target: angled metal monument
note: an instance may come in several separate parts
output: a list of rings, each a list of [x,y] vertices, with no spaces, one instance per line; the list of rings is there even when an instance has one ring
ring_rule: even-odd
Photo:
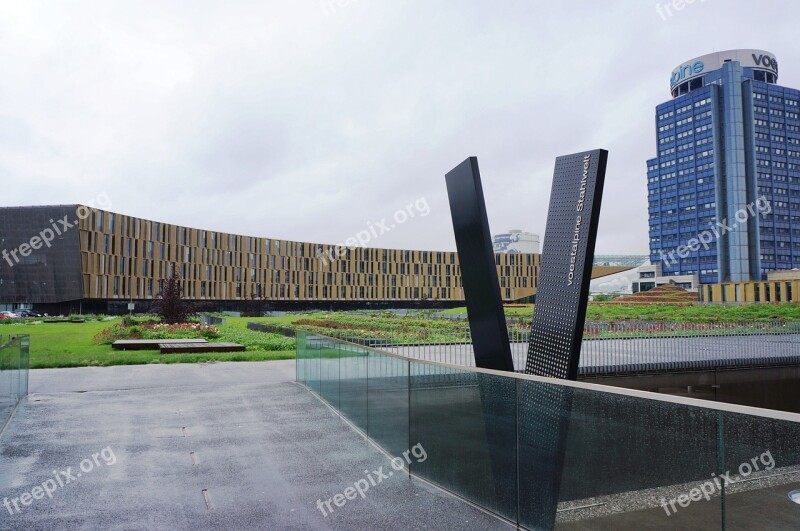
[[[608,152],[603,149],[558,157],[556,161],[544,244],[540,265],[540,276],[528,350],[525,372],[533,375],[572,380],[577,378],[579,360]],[[537,529],[554,529],[558,504],[566,443],[572,406],[572,388],[543,384],[522,386],[520,394],[518,429],[521,477],[537,478],[536,485],[520,484],[519,510],[526,513]]]
[[[514,370],[500,290],[477,158],[470,157],[446,174],[446,182],[461,273],[462,283],[473,344],[476,367],[507,371]]]
[[[488,221],[477,158],[469,157],[445,175],[461,273],[462,285],[466,302],[476,367],[506,371],[514,371],[508,335]],[[509,432],[504,423],[504,403],[500,395],[493,390],[491,381],[486,379],[482,373],[477,375],[485,430],[487,449],[491,457],[492,483],[496,498],[508,497],[508,481],[504,473],[509,459],[514,457],[514,447],[504,434]]]
[[[608,152],[604,150],[594,150],[560,157],[556,161],[534,314],[525,369],[527,374],[575,381],[577,374]],[[507,332],[476,157],[471,157],[448,173],[446,177],[476,363],[478,367],[513,371]],[[520,484],[518,509],[536,529],[553,529],[555,522],[572,398],[572,388],[535,382],[520,387],[518,426],[519,477],[536,478],[535,484]],[[481,393],[487,430],[487,445],[492,456],[493,468],[499,469],[504,443],[493,434],[492,421],[496,405],[482,384]],[[501,484],[496,474],[494,482],[499,493]]]
[[[575,380],[577,373],[608,152],[601,149],[557,157],[556,162],[545,239],[541,262],[538,289],[525,370],[529,374]],[[476,363],[477,367],[514,371],[485,205],[477,158],[470,157],[446,174],[446,182]]]
[[[540,274],[525,371],[529,374],[572,380],[576,380],[584,325],[608,152],[603,149],[559,157],[556,161],[543,250],[540,265]]]

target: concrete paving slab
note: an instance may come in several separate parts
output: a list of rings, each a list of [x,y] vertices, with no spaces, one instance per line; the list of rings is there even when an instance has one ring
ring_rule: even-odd
[[[159,364],[101,367],[90,367],[59,369],[42,369],[30,371],[29,386],[30,393],[39,393],[82,392],[108,390],[144,389],[164,387],[179,387],[203,385],[235,385],[241,383],[271,383],[295,381],[295,360],[278,360],[267,362],[218,362],[183,364]]]
[[[307,391],[294,383],[294,360],[256,363],[228,363],[41,370],[31,371],[31,395],[21,403],[0,442],[0,504],[8,497],[11,509],[0,506],[0,529],[25,530],[52,529],[157,530],[250,529],[506,529],[510,526],[425,483],[396,473],[340,507],[334,504],[324,517],[316,502],[332,498],[368,475],[365,471],[390,470],[389,461]],[[51,491],[52,499],[36,488],[45,484]],[[21,501],[26,492],[42,499],[25,498],[29,505]]]

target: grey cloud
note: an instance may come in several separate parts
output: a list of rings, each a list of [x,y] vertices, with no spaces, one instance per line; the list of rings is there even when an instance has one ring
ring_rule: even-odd
[[[781,84],[799,86],[800,65],[793,65],[794,27],[752,23],[752,3],[741,0],[697,2],[663,21],[650,2],[600,3],[588,0],[566,3],[517,0],[499,3],[358,0],[328,16],[316,0],[255,2],[174,2],[144,6],[115,0],[101,3],[11,2],[0,19],[0,97],[6,103],[0,114],[0,164],[5,204],[78,203],[105,191],[119,212],[210,229],[321,242],[338,242],[416,198],[427,197],[432,214],[407,222],[370,245],[454,250],[443,174],[470,154],[479,157],[492,230],[516,228],[544,233],[554,157],[569,152],[603,146],[611,151],[597,252],[643,254],[648,250],[645,160],[655,155],[654,106],[667,99],[669,70],[680,61],[718,49],[755,46],[775,51],[782,64]],[[798,18],[800,6],[778,2],[782,21]]]

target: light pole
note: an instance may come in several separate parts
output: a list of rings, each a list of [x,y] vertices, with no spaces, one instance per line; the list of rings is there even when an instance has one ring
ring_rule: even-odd
[[[132,300],[133,284],[133,267],[132,269],[134,259],[132,256],[129,266],[129,286],[128,284],[129,292],[129,301],[128,305],[129,313],[129,317],[132,321],[132,312],[134,308],[134,304]]]

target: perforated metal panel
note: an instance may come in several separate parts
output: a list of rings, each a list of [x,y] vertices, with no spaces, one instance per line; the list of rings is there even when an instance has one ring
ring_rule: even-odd
[[[573,393],[571,388],[535,382],[526,382],[520,386],[518,415],[519,419],[518,429],[519,453],[518,466],[521,480],[519,494],[520,519],[528,529],[553,529],[558,508],[565,449],[569,427],[569,418],[571,414]]]
[[[564,379],[576,379],[596,235],[607,157],[605,149],[557,157],[540,270],[540,277],[525,373]],[[559,496],[566,438],[569,430],[569,421],[572,405],[572,389],[565,387],[527,381],[520,389],[519,404],[519,469],[521,478],[519,499],[521,520],[531,529],[550,529],[554,527]]]
[[[601,199],[608,153],[604,150],[595,150],[556,158],[553,183],[540,269],[540,276],[525,372],[529,374],[575,380],[577,372]]]

